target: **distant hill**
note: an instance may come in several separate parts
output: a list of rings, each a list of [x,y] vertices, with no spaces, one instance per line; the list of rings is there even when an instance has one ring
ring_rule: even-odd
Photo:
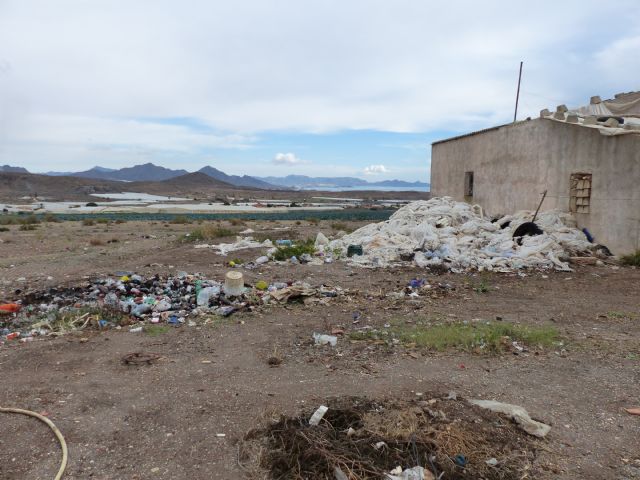
[[[118,170],[97,166],[85,171],[77,172],[46,172],[45,175],[56,176],[68,176],[108,180],[114,180],[130,182],[162,181],[183,176],[189,173],[185,170],[174,170],[152,164],[151,162],[146,164],[123,168]],[[266,189],[277,189],[282,187],[275,186],[247,175],[240,176],[234,175],[229,175],[211,166],[205,166],[198,171],[212,178],[235,186]]]
[[[58,198],[73,199],[84,198],[93,193],[103,193],[122,192],[128,184],[122,182],[110,181],[63,176],[54,178],[44,175],[26,173],[2,172],[0,176],[0,197],[14,200],[26,196],[36,196],[40,198]]]
[[[304,189],[315,188],[321,189],[328,188],[371,187],[384,187],[405,188],[409,189],[414,188],[424,188],[429,187],[429,183],[415,182],[409,182],[398,180],[387,180],[375,182],[371,182],[355,177],[311,177],[303,175],[289,175],[285,177],[260,177],[260,179],[271,184],[292,188]]]
[[[152,163],[141,164],[116,170],[99,167],[98,166],[86,171],[71,173],[68,176],[109,180],[114,180],[131,182],[136,181],[161,181],[180,176],[189,173],[185,170],[174,170],[159,166],[157,166]]]
[[[87,171],[79,172],[60,172],[52,171],[42,173],[49,176],[76,176],[86,178],[100,178],[101,174],[116,171],[115,169],[106,168],[104,167],[97,166]]]
[[[236,175],[229,175],[211,166],[205,166],[198,171],[218,180],[237,186],[266,189],[275,189],[282,188],[277,186],[247,175],[240,176]]]
[[[30,173],[24,168],[20,167],[16,167],[8,165],[2,165],[4,166],[0,166],[0,172],[24,173]]]
[[[169,185],[174,187],[187,188],[203,188],[201,187],[210,188],[235,188],[235,186],[229,183],[218,180],[202,172],[195,172],[190,173],[159,182],[165,185]]]
[[[290,175],[283,177],[255,177],[247,175],[230,175],[211,166],[204,166],[197,172],[228,185],[243,188],[253,188],[269,190],[298,189],[346,189],[356,187],[362,189],[368,187],[404,189],[408,190],[429,188],[429,183],[409,182],[398,180],[388,180],[373,182],[354,177],[313,177],[302,175]],[[159,182],[188,175],[190,173],[184,169],[174,170],[149,163],[115,170],[114,169],[97,166],[85,171],[77,172],[48,172],[44,175],[60,177],[65,176],[125,182]],[[5,166],[4,168],[19,168]]]

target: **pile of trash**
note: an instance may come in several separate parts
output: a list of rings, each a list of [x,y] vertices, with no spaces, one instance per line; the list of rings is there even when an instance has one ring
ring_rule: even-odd
[[[261,280],[252,285],[245,284],[241,271],[234,270],[227,272],[224,282],[208,279],[199,274],[179,273],[175,276],[159,276],[146,277],[132,273],[124,273],[116,277],[100,278],[72,288],[53,288],[46,291],[26,294],[17,302],[0,304],[0,339],[28,341],[38,335],[62,334],[68,331],[82,329],[90,325],[100,329],[130,327],[131,332],[140,332],[143,324],[163,324],[179,326],[186,322],[190,325],[195,325],[192,319],[201,315],[217,315],[225,317],[239,311],[251,311],[262,305],[284,303],[298,300],[304,303],[326,303],[332,298],[344,294],[342,288],[323,285],[313,286],[304,282],[278,282],[268,283]]]
[[[585,233],[577,229],[575,221],[571,215],[555,210],[547,211],[538,215],[535,223],[541,231],[531,232],[525,236],[514,238],[514,233],[519,226],[532,220],[532,213],[523,211],[492,221],[484,216],[480,206],[455,201],[448,197],[413,202],[401,208],[386,221],[367,225],[339,239],[331,241],[328,246],[333,251],[338,250],[345,254],[350,247],[357,246],[361,248],[361,255],[350,256],[350,263],[367,267],[384,267],[396,265],[403,261],[411,261],[420,267],[433,267],[446,268],[454,272],[463,272],[471,270],[490,270],[504,272],[525,268],[555,269],[569,271],[568,258],[574,256],[593,256],[599,246],[590,243]]]
[[[273,419],[270,424],[250,431],[239,444],[239,463],[251,478],[317,478],[343,480],[350,479],[422,480],[449,479],[517,479],[536,474],[533,464],[538,452],[534,438],[546,435],[549,427],[533,420],[522,407],[478,400],[467,402],[451,392],[447,395],[430,395],[420,392],[417,400],[396,400],[374,401],[363,398],[344,398],[332,399],[314,411],[308,410],[298,416]]]

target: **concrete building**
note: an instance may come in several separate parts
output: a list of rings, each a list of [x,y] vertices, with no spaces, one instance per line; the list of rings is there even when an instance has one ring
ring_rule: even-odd
[[[640,249],[640,115],[611,118],[617,107],[607,109],[607,103],[631,105],[631,110],[616,113],[640,112],[640,92],[622,95],[622,100],[615,99],[603,102],[597,97],[593,97],[590,106],[570,111],[560,105],[555,113],[543,110],[540,118],[499,126],[436,142],[432,145],[431,190],[433,196],[447,196],[481,205],[489,215],[512,213],[518,210],[535,210],[544,190],[548,192],[541,210],[556,208],[574,213],[580,228],[586,227],[598,243],[603,244],[616,254],[629,253]]]

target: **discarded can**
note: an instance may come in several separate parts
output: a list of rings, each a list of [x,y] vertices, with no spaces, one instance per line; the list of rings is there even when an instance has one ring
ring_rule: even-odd
[[[360,255],[359,256],[363,255],[363,249],[362,245],[353,245],[353,244],[348,246],[347,253],[347,257],[352,257],[356,255]]]

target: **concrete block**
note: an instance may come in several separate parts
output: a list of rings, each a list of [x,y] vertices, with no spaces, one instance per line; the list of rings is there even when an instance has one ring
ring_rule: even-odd
[[[636,124],[624,124],[623,128],[627,130],[638,131],[640,131],[640,125]]]
[[[562,104],[563,105],[558,105],[556,109],[556,112],[561,112],[563,113],[568,111],[568,109],[566,105]]]
[[[553,116],[555,119],[564,121],[565,119],[565,114],[564,112],[556,111]]]
[[[604,122],[603,125],[610,128],[615,128],[619,127],[619,122],[614,118],[610,118]]]
[[[566,120],[567,123],[577,123],[579,122],[578,117],[576,114],[568,114]]]
[[[599,96],[592,96],[590,100],[590,104],[594,105],[602,103],[601,97]]]
[[[540,111],[540,117],[542,118],[547,117],[551,115],[551,112],[547,109],[546,108]]]
[[[583,121],[583,125],[596,125],[598,124],[597,119],[597,117],[593,116],[586,116]]]

